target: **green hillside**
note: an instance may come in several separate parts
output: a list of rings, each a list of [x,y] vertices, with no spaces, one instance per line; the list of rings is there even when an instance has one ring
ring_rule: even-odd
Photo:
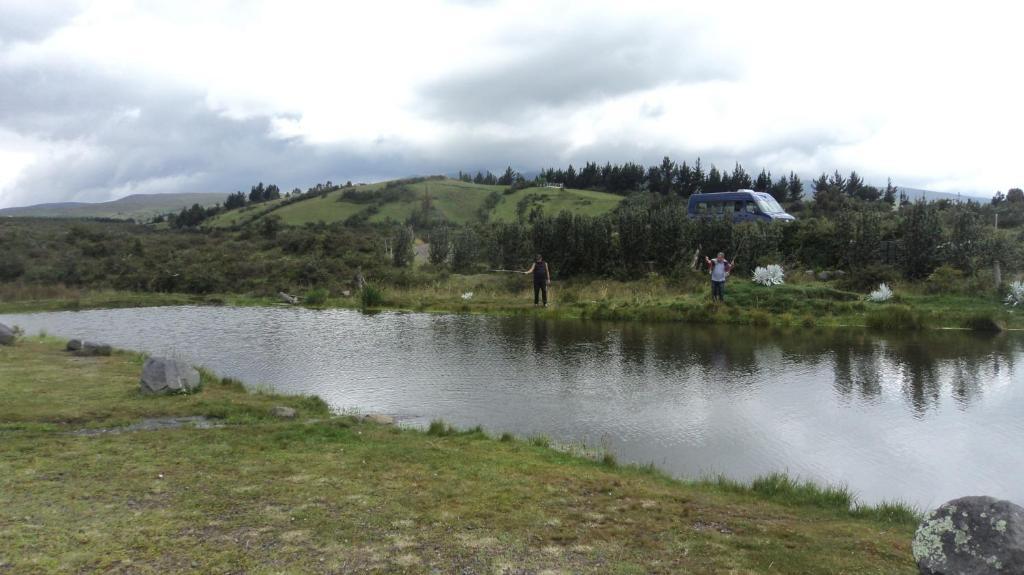
[[[197,203],[205,207],[212,206],[224,200],[224,194],[200,193],[168,193],[164,194],[134,194],[111,202],[89,203],[69,202],[0,209],[0,217],[102,218],[145,220],[161,214],[179,211],[183,208]]]
[[[206,225],[212,227],[226,227],[250,224],[269,214],[279,217],[284,224],[294,226],[320,222],[326,223],[343,222],[357,215],[369,223],[404,222],[428,200],[434,216],[456,224],[464,224],[480,220],[481,214],[486,213],[490,221],[515,221],[521,206],[527,213],[536,205],[547,215],[554,215],[564,210],[589,215],[598,215],[613,210],[621,200],[621,196],[593,191],[546,188],[528,188],[505,195],[506,186],[489,186],[448,179],[429,179],[412,183],[400,184],[385,182],[355,186],[291,202],[280,200],[223,213],[209,220]]]
[[[549,188],[534,188],[521,189],[512,194],[503,196],[501,201],[492,212],[491,220],[509,222],[517,220],[520,202],[524,203],[527,214],[535,206],[539,206],[545,215],[555,215],[563,211],[592,216],[599,215],[613,210],[622,200],[621,196],[600,192],[585,190]]]

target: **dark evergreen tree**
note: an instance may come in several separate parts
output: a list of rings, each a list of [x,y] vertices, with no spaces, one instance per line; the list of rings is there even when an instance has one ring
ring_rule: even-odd
[[[764,168],[763,168],[757,177],[753,184],[753,190],[766,193],[770,191],[772,187],[771,173]]]
[[[788,178],[788,200],[791,202],[798,202],[802,200],[803,196],[804,187],[800,177],[791,171]]]
[[[753,185],[753,181],[740,164],[736,162],[732,173],[728,183],[728,189],[725,191],[730,191],[740,189],[750,189]]]
[[[904,262],[904,272],[909,279],[922,279],[931,274],[939,262],[938,250],[942,240],[942,227],[936,210],[922,199],[910,205],[902,211],[903,217],[900,227],[900,233],[903,242]]]
[[[230,194],[225,201],[224,208],[229,210],[244,207],[247,202],[246,195],[240,191]]]
[[[886,189],[885,189],[883,197],[884,202],[891,206],[894,206],[896,202],[897,188],[892,184],[891,177],[887,181]]]

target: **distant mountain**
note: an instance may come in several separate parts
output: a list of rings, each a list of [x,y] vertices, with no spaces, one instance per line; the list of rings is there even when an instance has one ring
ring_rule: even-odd
[[[939,192],[921,189],[903,187],[899,187],[900,190],[906,193],[910,201],[914,201],[920,199],[924,199],[927,201],[950,200],[956,202],[965,202],[969,200],[974,202],[987,203],[991,201],[991,196],[987,197],[955,193]]]
[[[134,194],[114,201],[95,203],[68,202],[41,204],[31,206],[0,209],[0,217],[41,217],[64,218],[100,218],[144,220],[160,214],[179,211],[183,208],[197,203],[205,207],[222,202],[228,194],[200,193],[167,193],[165,194]]]

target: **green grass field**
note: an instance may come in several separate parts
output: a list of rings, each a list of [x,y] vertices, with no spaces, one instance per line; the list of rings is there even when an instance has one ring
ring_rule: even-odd
[[[330,416],[317,399],[247,392],[240,384],[204,374],[204,389],[192,395],[141,398],[136,392],[142,357],[117,351],[112,357],[84,358],[69,356],[57,340],[32,337],[0,352],[0,573],[104,572],[391,573],[916,573],[909,549],[916,518],[901,508],[850,508],[846,492],[770,475],[747,486],[724,480],[691,483],[672,480],[649,467],[620,467],[612,457],[584,458],[546,447],[547,441],[491,437],[478,430],[458,432],[438,421],[427,433],[370,423],[351,416]],[[143,418],[189,415],[210,417],[219,427],[95,433]],[[297,420],[278,420],[269,411],[278,404],[298,409]],[[89,428],[93,435],[68,433]]]
[[[614,209],[622,200],[621,196],[600,192],[584,190],[545,188],[526,188],[509,195],[505,195],[492,214],[492,220],[509,222],[517,220],[517,207],[519,202],[528,196],[533,196],[545,215],[554,216],[563,211],[567,211],[584,215],[593,216],[604,214]]]
[[[491,221],[516,221],[518,202],[528,196],[533,196],[545,214],[553,216],[564,210],[586,215],[599,215],[613,210],[623,197],[601,192],[581,190],[561,190],[550,188],[529,188],[506,195],[504,186],[488,186],[448,179],[422,181],[405,185],[410,194],[404,199],[384,202],[375,206],[375,212],[367,218],[370,223],[393,222],[404,222],[413,212],[421,207],[423,200],[428,194],[436,214],[447,221],[461,225],[479,221],[481,210],[489,196],[500,193],[500,202],[488,213]],[[342,200],[343,193],[353,188],[348,188],[284,205],[284,199],[222,213],[207,222],[205,227],[227,227],[250,224],[269,214],[280,217],[284,224],[294,226],[320,222],[327,223],[341,222],[371,207],[371,203],[360,203]],[[385,183],[355,186],[355,190],[378,190],[384,187]]]
[[[203,227],[214,228],[223,228],[246,224],[256,220],[262,215],[276,209],[284,202],[284,199],[277,199],[224,212],[213,217],[203,223]]]

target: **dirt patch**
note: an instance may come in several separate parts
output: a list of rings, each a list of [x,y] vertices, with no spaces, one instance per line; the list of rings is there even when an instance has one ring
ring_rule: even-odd
[[[129,432],[152,431],[183,428],[208,429],[222,427],[216,421],[204,416],[188,416],[183,417],[148,418],[136,423],[125,426],[109,428],[81,429],[69,432],[73,435],[86,436],[92,436],[108,434],[117,434]]]

